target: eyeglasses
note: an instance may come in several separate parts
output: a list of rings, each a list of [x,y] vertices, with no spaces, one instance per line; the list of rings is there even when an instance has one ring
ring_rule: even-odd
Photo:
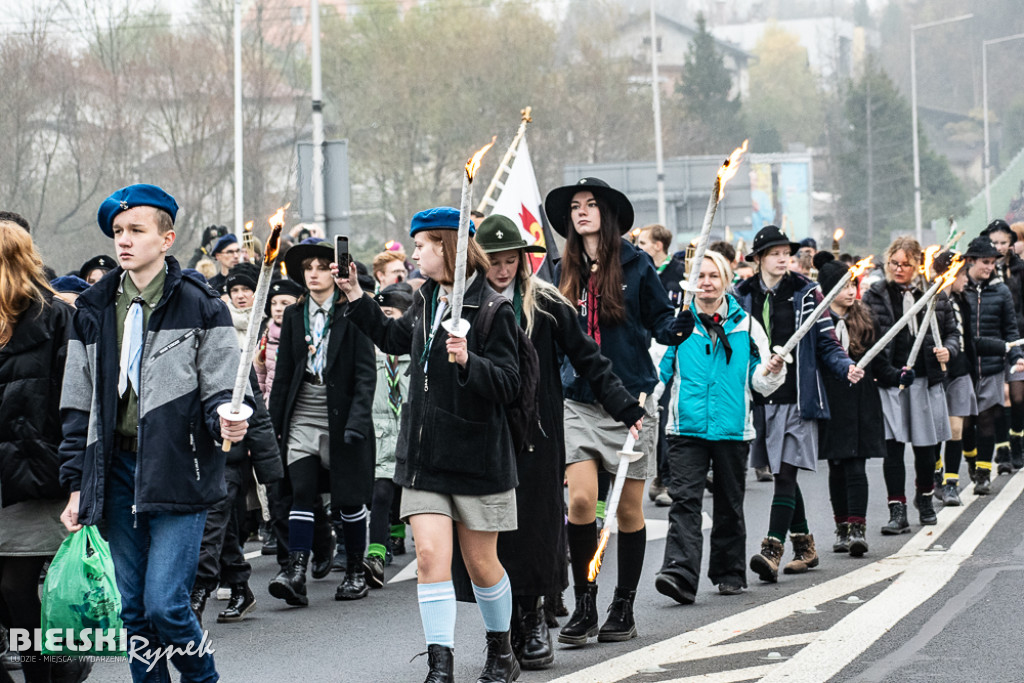
[[[889,261],[888,263],[889,267],[893,270],[900,270],[911,269],[915,267],[910,263],[898,263],[894,261]]]
[[[225,249],[218,253],[229,255],[233,255],[240,254],[242,249],[236,248],[232,249]]]

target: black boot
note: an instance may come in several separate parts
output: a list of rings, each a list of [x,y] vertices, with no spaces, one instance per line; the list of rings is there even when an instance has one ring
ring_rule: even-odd
[[[355,600],[365,598],[368,593],[368,588],[365,577],[365,572],[363,564],[361,560],[357,559],[348,563],[345,577],[343,581],[336,590],[335,600]]]
[[[454,683],[453,662],[453,649],[445,646],[434,644],[428,645],[428,661],[429,671],[424,683]]]
[[[202,617],[205,606],[211,592],[210,587],[197,581],[192,588],[190,599],[190,606],[202,628]]]
[[[845,553],[849,552],[850,546],[850,524],[846,522],[836,524],[835,539],[832,548],[833,552],[841,553]]]
[[[335,550],[335,555],[332,562],[331,570],[337,572],[345,570],[348,565],[348,558],[345,546],[342,525],[339,523],[334,525],[336,543]]]
[[[289,566],[286,572],[280,574],[269,584],[269,592],[273,597],[285,600],[287,604],[294,606],[308,606],[308,599],[306,592],[306,574],[310,557],[310,551],[295,551],[289,554]]]
[[[910,527],[907,518],[907,508],[906,503],[895,501],[890,501],[888,505],[890,512],[890,519],[881,529],[882,535],[897,535],[910,532]]]
[[[1010,441],[1011,453],[1011,461],[1012,467],[1016,470],[1024,469],[1024,435],[1016,435],[1011,431]]]
[[[852,557],[862,557],[868,550],[868,545],[866,539],[866,524],[849,524],[849,552]]]
[[[229,600],[227,608],[218,614],[217,623],[227,623],[240,621],[244,618],[246,614],[256,603],[254,595],[247,583],[231,585],[231,596]]]
[[[266,540],[263,541],[261,547],[261,555],[268,556],[276,555],[278,550],[276,534],[274,532],[273,527],[268,527],[268,534]]]
[[[519,605],[519,612],[518,629],[522,644],[518,651],[519,659],[523,669],[543,669],[551,665],[554,659],[553,643],[543,610],[542,601],[540,597],[517,598]]]
[[[637,633],[633,612],[633,605],[637,591],[616,587],[612,603],[608,609],[609,615],[599,632],[598,637],[598,642],[615,642],[626,641],[636,637]]]
[[[589,583],[584,586],[576,586],[574,589],[576,593],[576,604],[575,609],[568,622],[561,630],[558,637],[558,642],[574,645],[585,645],[588,639],[598,635],[598,617],[596,606],[597,584]]]
[[[520,672],[520,666],[512,651],[509,631],[503,632],[486,632],[486,658],[484,667],[476,683],[507,683],[518,679]]]
[[[336,541],[334,534],[328,534],[325,540],[323,538],[319,544],[315,542],[312,555],[311,564],[311,574],[314,579],[322,579],[326,577],[331,573],[335,556]]]
[[[919,520],[922,525],[937,525],[937,515],[934,509],[932,495],[929,491],[928,493],[920,493],[916,495],[914,503],[919,512]]]

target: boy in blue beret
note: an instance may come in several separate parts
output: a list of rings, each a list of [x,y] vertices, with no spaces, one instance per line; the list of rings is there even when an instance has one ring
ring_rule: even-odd
[[[61,483],[72,493],[61,518],[70,533],[101,522],[110,547],[122,604],[121,616],[135,655],[128,664],[134,681],[169,680],[166,661],[157,650],[168,646],[200,654],[170,657],[184,681],[216,681],[218,677],[209,645],[189,604],[189,593],[195,575],[207,508],[226,496],[224,477],[225,458],[217,440],[241,441],[247,430],[246,420],[230,422],[219,417],[217,407],[230,402],[236,367],[223,359],[238,356],[237,344],[227,309],[203,282],[183,274],[176,259],[166,254],[175,241],[176,200],[154,185],[132,185],[116,191],[101,204],[97,217],[100,228],[113,239],[119,268],[81,294],[69,338],[62,397]]]
[[[229,233],[223,236],[218,240],[211,253],[219,265],[219,273],[209,280],[209,284],[214,290],[219,291],[224,283],[230,270],[241,262],[242,252],[238,239],[234,234]]]

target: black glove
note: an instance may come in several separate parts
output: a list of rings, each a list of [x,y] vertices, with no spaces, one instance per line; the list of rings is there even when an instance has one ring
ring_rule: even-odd
[[[907,387],[913,384],[916,377],[915,371],[911,368],[903,368],[900,373],[899,384],[902,387]]]
[[[364,440],[365,438],[362,434],[357,431],[353,429],[345,429],[344,434],[344,443],[347,445],[353,445]]]
[[[692,333],[695,325],[695,320],[692,312],[689,308],[680,311],[674,319],[670,328],[671,332],[679,336],[684,340]]]

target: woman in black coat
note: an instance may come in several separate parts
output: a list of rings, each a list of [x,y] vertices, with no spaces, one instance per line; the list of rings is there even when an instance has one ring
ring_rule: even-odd
[[[55,298],[43,274],[42,263],[27,230],[8,220],[0,220],[0,624],[3,628],[40,629],[39,575],[45,563],[53,557],[67,534],[59,520],[65,496],[59,482],[60,461],[57,452],[61,437],[59,407],[65,360],[67,335],[74,309]],[[65,668],[68,674],[73,668],[79,674],[90,666],[82,662],[52,665],[43,661],[40,653],[22,649],[24,678],[31,683],[50,681],[51,669]]]
[[[474,240],[489,257],[488,285],[512,301],[517,320],[538,354],[540,383],[537,398],[541,429],[533,431],[529,444],[517,454],[519,485],[516,489],[518,529],[498,534],[498,554],[510,577],[514,602],[513,641],[522,668],[533,669],[547,668],[555,657],[548,626],[540,608],[541,596],[559,595],[567,585],[567,545],[564,521],[563,485],[565,473],[565,448],[563,418],[563,391],[559,373],[562,357],[568,358],[578,375],[585,378],[603,407],[626,427],[640,427],[644,412],[637,399],[625,389],[595,341],[580,329],[575,308],[557,289],[532,275],[527,252],[544,252],[544,247],[527,245],[514,222],[496,213],[482,222]],[[456,581],[459,598],[469,593]]]
[[[388,318],[371,298],[363,296],[353,263],[344,279],[336,280],[349,300],[347,319],[366,333],[385,354],[411,354],[409,393],[402,407],[394,481],[403,487],[400,516],[413,527],[417,554],[418,601],[428,649],[428,682],[447,683],[453,680],[453,657],[456,605],[451,570],[453,550],[453,523],[486,630],[487,657],[480,679],[492,682],[515,680],[520,668],[512,652],[509,632],[512,606],[510,581],[497,556],[498,532],[516,529],[516,461],[505,406],[516,401],[521,390],[515,316],[511,304],[486,285],[487,259],[473,240],[468,241],[462,318],[470,324],[464,337],[448,334],[446,324],[452,325],[450,302],[456,292],[455,271],[459,211],[445,206],[417,213],[413,218],[410,234],[416,246],[413,256],[427,280],[417,292],[412,305],[399,320]],[[484,307],[490,309],[488,329],[482,323]]]

